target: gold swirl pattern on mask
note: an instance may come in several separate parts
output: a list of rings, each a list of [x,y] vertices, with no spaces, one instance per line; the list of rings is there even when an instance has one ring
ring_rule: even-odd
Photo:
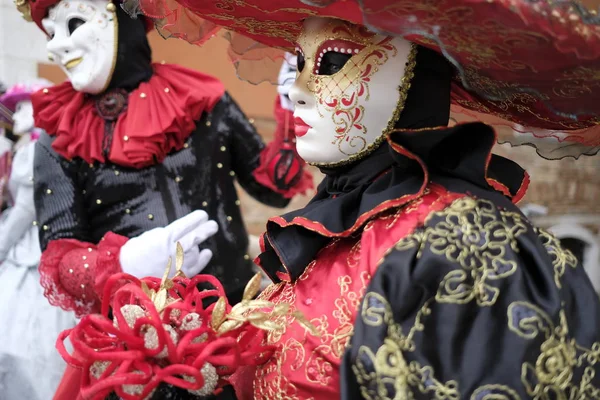
[[[523,362],[521,373],[521,379],[530,399],[536,400],[557,399],[595,399],[600,398],[600,388],[593,386],[592,381],[596,376],[597,365],[600,360],[600,343],[596,342],[589,348],[580,345],[570,336],[569,327],[564,309],[560,309],[558,325],[554,324],[551,317],[540,308],[530,303],[522,301],[510,303],[508,309],[509,329],[522,338],[528,340],[536,340],[541,336],[544,340],[540,347],[540,352],[535,362]],[[579,383],[573,382],[574,376],[582,376]]]
[[[355,79],[361,83],[352,82],[356,91],[349,93],[341,92],[341,99],[332,107],[322,100],[323,93],[330,86],[324,78],[332,78],[316,76],[315,95],[320,97],[319,101],[328,111],[332,111],[332,117],[335,124],[339,127],[336,133],[336,138],[333,143],[338,145],[339,152],[350,156],[342,161],[331,163],[310,163],[311,165],[321,167],[337,167],[350,164],[365,158],[380,146],[385,140],[388,134],[392,132],[403,111],[414,74],[416,63],[417,46],[411,43],[411,47],[402,81],[398,88],[399,96],[396,107],[393,114],[388,121],[386,129],[373,142],[368,145],[362,136],[356,135],[349,137],[349,133],[352,128],[359,128],[359,132],[366,133],[366,127],[360,123],[364,114],[364,107],[357,104],[361,96],[369,97],[369,89],[368,82],[370,76],[377,72],[377,66],[381,65],[387,61],[387,56],[382,60],[381,55],[386,54],[381,46],[370,46],[362,51],[370,51],[360,63],[360,73]],[[357,142],[362,143],[361,149],[349,155],[341,147],[345,140],[351,145]],[[359,68],[356,62],[354,67]],[[347,88],[351,86],[348,81]],[[351,58],[346,65],[350,64]],[[345,77],[339,79],[349,79]]]
[[[476,300],[480,306],[494,305],[501,291],[490,283],[512,276],[517,269],[517,261],[509,254],[508,249],[518,254],[517,238],[527,231],[526,219],[521,214],[497,209],[491,201],[465,197],[455,201],[446,210],[434,213],[428,217],[428,222],[435,218],[437,222],[399,241],[396,246],[396,250],[404,250],[418,246],[417,259],[421,256],[422,249],[427,245],[428,250],[437,255],[441,255],[458,267],[446,275],[440,284],[436,297],[437,302],[463,304]]]

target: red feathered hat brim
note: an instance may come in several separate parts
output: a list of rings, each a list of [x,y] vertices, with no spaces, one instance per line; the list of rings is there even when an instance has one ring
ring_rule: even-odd
[[[276,74],[264,75],[278,70],[264,67],[281,55],[281,50],[293,52],[296,38],[302,30],[302,20],[313,16],[330,17],[364,25],[376,32],[398,36],[440,52],[455,65],[457,71],[452,94],[454,111],[492,115],[508,124],[537,128],[535,135],[554,137],[568,145],[600,146],[600,20],[593,9],[589,10],[578,2],[562,2],[499,0],[437,0],[433,1],[401,0],[247,0],[232,2],[197,0],[126,0],[125,9],[134,8],[153,19],[162,32],[200,45],[221,27],[226,28],[231,42],[230,52],[243,79],[256,83],[266,80],[276,83]],[[252,62],[257,67],[248,68]],[[564,131],[573,132],[565,136]]]

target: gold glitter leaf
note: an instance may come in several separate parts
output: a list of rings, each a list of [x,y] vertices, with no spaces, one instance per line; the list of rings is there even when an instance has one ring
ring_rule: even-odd
[[[231,316],[241,315],[246,312],[254,309],[261,308],[272,307],[273,303],[266,300],[253,300],[251,301],[243,301],[235,305],[232,309],[230,313]]]
[[[168,279],[168,276],[170,272],[172,264],[172,259],[173,258],[169,257],[166,269],[163,275],[163,277],[161,283],[161,288]]]
[[[297,322],[306,329],[314,336],[319,337],[320,335],[319,331],[318,331],[314,325],[307,320],[303,314],[299,312],[295,312],[293,315],[296,319]]]
[[[162,288],[155,294],[155,298],[153,300],[153,304],[154,302],[156,308],[159,313],[167,306],[167,290]]]
[[[150,289],[149,289],[148,285],[144,282],[142,282],[141,285],[141,287],[144,293],[151,299],[153,298],[154,292]]]
[[[220,297],[216,303],[213,312],[211,319],[211,323],[213,330],[217,331],[221,324],[225,321],[226,317],[226,308],[227,304],[224,297]]]
[[[218,334],[222,334],[236,329],[243,325],[245,321],[227,320],[222,323],[219,327],[217,331]]]
[[[271,331],[277,331],[282,329],[282,325],[270,320],[263,320],[259,321],[251,321],[250,323],[254,326],[261,329]]]
[[[182,271],[182,269],[184,261],[184,253],[182,245],[178,242],[177,241],[176,248],[176,276],[180,275],[185,276]]]
[[[258,273],[254,275],[254,276],[248,283],[245,288],[243,296],[243,300],[252,300],[258,293],[259,292],[262,279],[262,274]]]
[[[33,19],[31,13],[31,7],[28,0],[15,0],[14,3],[17,9],[22,15],[23,18],[28,22],[33,22]]]

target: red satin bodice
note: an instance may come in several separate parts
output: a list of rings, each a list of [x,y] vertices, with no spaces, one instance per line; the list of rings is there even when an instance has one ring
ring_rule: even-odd
[[[391,210],[375,218],[352,237],[332,240],[318,255],[296,282],[290,282],[286,275],[281,275],[282,282],[268,287],[259,297],[277,303],[291,303],[294,310],[300,311],[319,331],[320,336],[314,336],[291,317],[277,317],[273,320],[282,326],[282,330],[271,332],[266,339],[278,349],[268,362],[255,370],[253,382],[250,378],[250,371],[242,371],[232,381],[241,400],[331,400],[339,398],[339,372],[341,360],[353,331],[356,314],[368,283],[383,257],[399,240],[414,230],[432,212],[441,209],[455,197],[438,186],[430,187],[426,196],[402,208]]]

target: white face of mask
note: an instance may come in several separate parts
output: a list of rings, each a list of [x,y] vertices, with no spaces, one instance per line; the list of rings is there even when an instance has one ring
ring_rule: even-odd
[[[310,18],[305,21],[303,31],[298,40],[298,77],[289,94],[295,106],[296,142],[298,154],[306,161],[312,164],[333,166],[352,161],[369,153],[381,143],[384,133],[395,123],[403,106],[405,97],[408,90],[416,51],[409,42],[401,38],[393,38],[375,34],[361,26],[326,18]]]
[[[41,21],[50,38],[47,44],[50,59],[59,64],[68,77],[74,88],[78,91],[94,94],[103,92],[109,84],[115,66],[117,45],[117,21],[114,5],[108,1],[102,0],[63,0],[50,9],[47,17]]]
[[[33,130],[34,126],[33,108],[31,101],[23,101],[16,104],[16,110],[13,114],[13,133],[19,135],[27,133]]]

